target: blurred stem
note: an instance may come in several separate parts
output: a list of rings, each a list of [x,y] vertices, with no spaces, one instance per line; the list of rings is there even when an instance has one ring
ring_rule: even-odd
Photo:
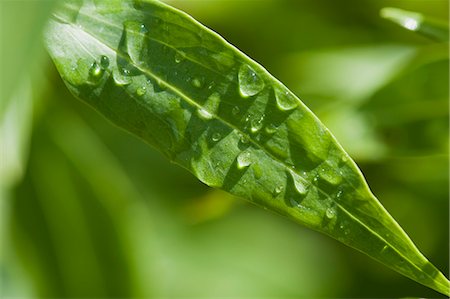
[[[413,12],[391,7],[386,7],[380,10],[380,16],[395,23],[408,30],[412,31],[417,32],[434,40],[439,41],[449,41],[449,30],[447,22],[440,20],[436,20],[425,16],[417,12]]]

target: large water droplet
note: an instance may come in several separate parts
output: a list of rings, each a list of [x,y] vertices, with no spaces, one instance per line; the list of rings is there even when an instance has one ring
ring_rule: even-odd
[[[319,174],[322,179],[326,181],[332,185],[336,185],[340,183],[342,181],[342,177],[336,172],[331,168],[328,167],[324,167],[320,169]]]
[[[308,190],[308,186],[306,184],[306,180],[300,176],[292,170],[289,170],[290,173],[294,182],[295,189],[296,189],[299,194],[304,195],[306,194]]]
[[[212,119],[217,113],[219,107],[220,101],[220,97],[218,93],[213,93],[206,101],[202,107],[198,109],[198,113],[201,118],[206,119]]]
[[[248,97],[253,96],[257,94],[262,91],[265,85],[264,80],[248,65],[245,64],[240,67],[238,75],[239,84],[239,88],[240,92],[243,97]]]
[[[275,88],[275,94],[278,107],[282,110],[288,111],[293,109],[297,107],[298,105],[298,100],[288,91],[283,90],[279,88]]]
[[[252,157],[250,152],[248,151],[244,151],[240,153],[237,158],[237,166],[240,170],[241,169],[245,168],[252,164]]]

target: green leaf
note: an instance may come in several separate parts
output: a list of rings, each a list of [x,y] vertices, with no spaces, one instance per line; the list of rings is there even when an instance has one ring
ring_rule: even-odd
[[[433,19],[425,16],[419,13],[415,12],[408,11],[397,8],[385,7],[380,12],[381,17],[389,20],[395,23],[408,30],[417,32],[423,35],[438,41],[449,41],[449,29],[448,22]]]
[[[189,170],[207,185],[220,188],[284,215],[308,227],[326,234],[366,254],[408,277],[445,294],[449,294],[449,281],[418,250],[406,234],[371,193],[360,171],[327,129],[300,100],[261,66],[250,59],[219,36],[187,15],[160,2],[128,1],[117,2],[101,1],[72,2],[62,6],[48,26],[46,41],[50,53],[64,81],[73,94],[96,109],[119,126],[142,138],[174,162]]]

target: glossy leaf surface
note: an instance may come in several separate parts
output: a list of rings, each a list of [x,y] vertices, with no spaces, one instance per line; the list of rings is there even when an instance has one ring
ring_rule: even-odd
[[[299,99],[262,67],[247,57],[216,34],[185,14],[159,2],[123,1],[71,1],[60,7],[49,25],[46,36],[47,47],[64,81],[73,94],[93,107],[119,126],[142,138],[174,162],[187,169],[207,185],[220,188],[284,215],[308,227],[326,234],[365,253],[406,276],[443,293],[448,293],[448,281],[418,250],[409,238],[371,193],[361,173],[328,130]]]

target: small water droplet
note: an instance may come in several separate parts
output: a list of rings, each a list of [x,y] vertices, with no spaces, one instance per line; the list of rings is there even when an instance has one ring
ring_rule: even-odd
[[[237,115],[239,114],[240,110],[241,109],[237,106],[234,106],[232,109],[232,114],[236,116]]]
[[[249,65],[244,64],[240,68],[238,73],[239,87],[240,94],[244,97],[248,97],[253,96],[257,94],[262,91],[265,85],[264,81]]]
[[[242,169],[247,167],[252,164],[252,160],[251,153],[248,151],[244,151],[240,153],[237,158],[237,165],[239,169]]]
[[[263,126],[263,124],[264,116],[259,117],[261,118],[256,118],[252,119],[251,124],[251,132],[254,133],[258,132]]]
[[[129,76],[130,75],[130,71],[128,69],[124,68],[122,68],[121,73],[125,76]]]
[[[263,173],[261,168],[259,164],[258,165],[257,163],[253,165],[253,172],[256,179],[260,179],[261,178]]]
[[[345,155],[343,155],[341,159],[343,161],[341,162],[345,162],[344,163],[348,161],[348,157]]]
[[[91,64],[90,70],[89,68],[89,73],[91,77],[97,78],[101,76],[103,74],[103,70],[99,64],[95,61]]]
[[[185,58],[185,54],[182,52],[176,52],[175,55],[175,62],[177,63],[181,63]]]
[[[342,197],[343,193],[343,191],[341,190],[339,190],[336,195],[336,198],[339,199]]]
[[[140,33],[144,33],[142,34],[148,33],[148,30],[146,26],[144,25],[146,24],[141,24],[139,28]]]
[[[240,139],[239,141],[243,144],[247,144],[249,141],[248,137],[243,134],[240,134]]]
[[[104,55],[102,55],[100,59],[100,64],[103,69],[105,69],[109,67],[110,62],[108,57]]]
[[[303,178],[293,171],[291,170],[289,170],[290,173],[294,182],[295,189],[296,189],[299,194],[304,195],[307,193],[308,189],[306,184],[304,183],[306,182],[304,178]]]
[[[319,174],[322,179],[326,181],[332,185],[336,185],[340,183],[342,181],[342,177],[331,168],[327,167],[324,167],[320,169]]]
[[[336,211],[332,208],[331,207],[327,209],[325,215],[326,213],[326,217],[329,219],[331,219],[335,217],[336,213]]]
[[[143,87],[139,87],[136,91],[136,93],[138,96],[142,96],[145,95],[146,91],[146,87],[145,86],[141,86]]]
[[[292,207],[301,207],[301,205],[295,198],[291,198],[290,197],[289,202],[291,206]]]
[[[281,185],[279,185],[275,187],[274,190],[274,194],[276,195],[280,194],[283,190],[283,186]]]
[[[192,79],[191,82],[192,86],[196,87],[197,88],[201,88],[203,85],[203,80],[200,78],[196,77]]]
[[[113,73],[113,78],[116,84],[120,86],[129,85],[132,81],[130,77],[123,74],[123,72],[120,72],[115,70]]]
[[[212,136],[212,140],[215,142],[219,141],[221,137],[221,134],[217,132],[215,132]]]
[[[220,101],[220,97],[218,93],[213,93],[205,102],[203,106],[202,107],[198,109],[198,113],[201,118],[206,119],[208,120],[213,118],[217,113],[219,107]]]
[[[298,100],[288,91],[283,90],[279,88],[275,88],[275,95],[278,107],[282,110],[287,111],[291,110],[297,107],[298,105]]]
[[[277,127],[273,124],[270,124],[266,126],[265,129],[266,133],[270,135],[275,133],[277,131]]]

